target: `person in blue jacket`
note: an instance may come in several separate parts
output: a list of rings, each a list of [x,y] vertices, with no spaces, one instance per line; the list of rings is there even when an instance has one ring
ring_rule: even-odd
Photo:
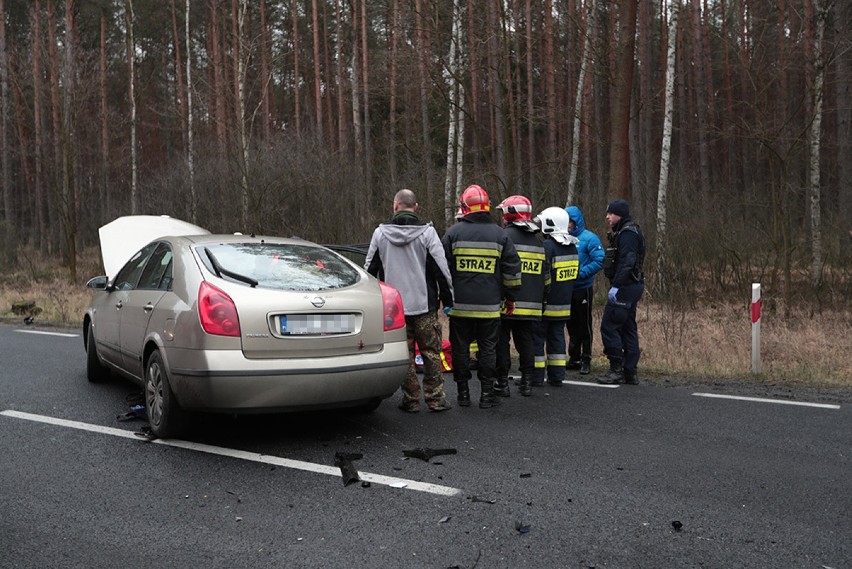
[[[592,321],[593,287],[596,274],[601,270],[604,252],[600,238],[593,232],[585,228],[584,217],[579,207],[571,205],[565,208],[570,218],[569,233],[578,239],[576,245],[579,257],[579,272],[574,285],[571,306],[571,318],[568,324],[568,332],[569,336],[568,349],[569,362],[565,365],[568,370],[578,370],[581,375],[589,375],[592,352],[593,334]]]

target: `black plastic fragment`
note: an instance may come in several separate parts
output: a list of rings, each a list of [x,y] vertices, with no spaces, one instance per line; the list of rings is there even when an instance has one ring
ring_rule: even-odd
[[[681,531],[683,526],[682,522],[675,520],[676,521],[672,521],[671,525],[675,531]]]
[[[357,470],[351,461],[362,459],[364,454],[358,453],[346,453],[336,452],[335,457],[334,464],[341,469],[342,480],[345,487],[360,480],[360,478]]]
[[[441,455],[452,455],[457,453],[456,448],[438,449],[434,449],[419,447],[414,449],[404,450],[403,451],[404,456],[412,458],[418,458],[427,462],[433,457]]]

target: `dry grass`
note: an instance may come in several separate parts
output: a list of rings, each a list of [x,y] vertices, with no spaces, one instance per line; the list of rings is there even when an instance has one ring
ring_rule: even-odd
[[[810,316],[804,309],[790,311],[791,315],[782,318],[781,311],[764,310],[761,325],[763,374],[751,376],[751,327],[749,307],[743,303],[700,302],[695,307],[660,304],[647,299],[640,303],[638,322],[642,355],[640,370],[643,375],[661,375],[672,377],[751,380],[792,385],[800,384],[831,387],[852,387],[852,311],[847,307]],[[68,283],[68,269],[26,252],[19,255],[16,269],[0,269],[0,321],[17,324],[24,317],[12,313],[11,308],[14,302],[33,301],[43,310],[36,317],[36,323],[78,328],[92,293],[84,285],[90,277],[102,274],[97,249],[83,252],[79,265],[77,283]],[[595,336],[595,372],[606,367],[598,332]],[[602,306],[595,306],[595,327],[599,324]]]

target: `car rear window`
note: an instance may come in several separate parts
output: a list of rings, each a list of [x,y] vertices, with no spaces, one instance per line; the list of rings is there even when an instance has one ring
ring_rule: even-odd
[[[210,251],[221,269],[257,281],[257,287],[299,291],[312,291],[342,288],[353,285],[361,278],[360,273],[343,259],[333,252],[318,246],[309,245],[262,243],[223,243],[198,246],[197,251],[202,261],[211,272],[217,272],[205,249]],[[234,279],[225,275],[224,277],[239,282],[243,279]]]

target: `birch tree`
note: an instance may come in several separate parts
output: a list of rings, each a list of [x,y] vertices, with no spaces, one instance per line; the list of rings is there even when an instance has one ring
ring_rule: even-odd
[[[130,106],[131,185],[130,203],[131,215],[139,214],[137,188],[137,145],[136,118],[137,114],[135,88],[135,68],[136,52],[133,31],[134,20],[132,0],[124,0],[125,11],[126,39],[128,66],[128,95]]]
[[[815,5],[816,29],[816,36],[814,42],[814,64],[815,72],[813,96],[813,119],[811,123],[809,151],[810,179],[809,178],[811,214],[810,218],[812,263],[811,270],[811,279],[814,286],[818,286],[821,280],[823,262],[821,253],[822,247],[821,219],[820,156],[820,143],[822,119],[823,91],[825,72],[825,63],[822,50],[825,31],[825,26],[831,2],[826,5],[822,3],[826,0],[813,0]]]
[[[462,174],[462,157],[457,148],[464,146],[463,135],[463,129],[459,129],[459,123],[464,120],[461,105],[463,100],[462,83],[458,80],[460,68],[459,64],[461,48],[461,27],[462,15],[461,0],[454,0],[453,5],[452,30],[448,60],[449,90],[449,118],[445,182],[444,187],[444,200],[445,226],[449,227],[452,223],[456,189],[460,182]]]
[[[190,13],[190,0],[186,0],[185,29],[186,51],[186,72],[187,94],[187,140],[186,157],[189,180],[190,198],[190,220],[194,225],[197,221],[197,198],[195,184],[194,160],[193,107],[193,98],[192,100],[193,87],[191,75],[191,64]]]
[[[589,5],[589,12],[577,86],[574,113],[572,136],[572,151],[566,201],[566,206],[574,203],[577,177],[579,168],[579,152],[581,141],[580,139],[585,88],[585,79],[590,61],[592,32],[595,26],[596,0],[592,0]]]
[[[667,245],[667,213],[666,206],[671,148],[671,143],[674,109],[674,101],[676,49],[677,28],[680,9],[680,0],[675,0],[672,5],[671,21],[668,32],[668,40],[665,93],[665,105],[659,182],[657,200],[657,239],[656,243],[657,253],[657,279],[661,290],[665,291],[667,287],[665,266],[667,261],[666,255]]]

